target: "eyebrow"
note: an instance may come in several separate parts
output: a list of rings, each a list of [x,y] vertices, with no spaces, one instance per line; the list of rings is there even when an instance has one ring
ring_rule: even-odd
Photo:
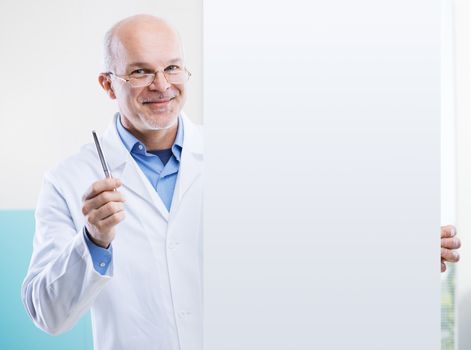
[[[137,67],[147,67],[151,64],[143,62],[136,62],[127,66],[128,68]],[[182,59],[178,58],[177,58],[170,60],[166,63],[169,64],[181,63],[180,64],[183,62]]]

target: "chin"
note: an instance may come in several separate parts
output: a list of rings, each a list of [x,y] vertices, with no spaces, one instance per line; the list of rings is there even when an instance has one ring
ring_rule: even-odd
[[[178,114],[171,114],[173,115],[159,116],[155,116],[144,118],[143,117],[143,121],[147,129],[152,130],[163,130],[171,128],[177,124],[178,120]]]

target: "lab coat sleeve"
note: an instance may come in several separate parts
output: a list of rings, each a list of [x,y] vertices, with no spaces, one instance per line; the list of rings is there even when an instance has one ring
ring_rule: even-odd
[[[111,279],[113,274],[113,266],[111,262],[107,275],[100,275],[95,269],[81,229],[77,229],[70,209],[70,205],[77,207],[78,201],[67,203],[53,176],[49,173],[45,178],[39,197],[36,213],[36,228],[30,265],[25,279],[22,286],[22,300],[29,315],[37,326],[48,333],[56,335],[68,330],[89,310],[95,299]]]

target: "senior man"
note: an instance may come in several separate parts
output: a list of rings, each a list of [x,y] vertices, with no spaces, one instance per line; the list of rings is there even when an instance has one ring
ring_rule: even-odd
[[[30,266],[22,288],[22,296],[25,307],[36,325],[48,333],[59,334],[71,328],[85,312],[91,310],[95,350],[139,349],[186,350],[202,349],[202,149],[200,130],[181,113],[187,95],[185,85],[191,75],[185,67],[182,46],[177,32],[162,19],[146,15],[139,15],[124,19],[112,27],[105,37],[106,72],[99,75],[99,83],[110,98],[116,100],[119,110],[100,142],[113,178],[105,179],[94,144],[85,145],[79,153],[65,160],[45,176],[36,211],[36,230]]]

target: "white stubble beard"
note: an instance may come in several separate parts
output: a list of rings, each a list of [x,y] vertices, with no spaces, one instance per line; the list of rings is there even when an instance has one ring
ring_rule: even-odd
[[[150,119],[144,117],[140,118],[143,123],[148,130],[156,131],[169,129],[175,126],[178,122],[179,117],[180,113],[178,113],[168,125],[161,125],[158,120],[148,120]]]

